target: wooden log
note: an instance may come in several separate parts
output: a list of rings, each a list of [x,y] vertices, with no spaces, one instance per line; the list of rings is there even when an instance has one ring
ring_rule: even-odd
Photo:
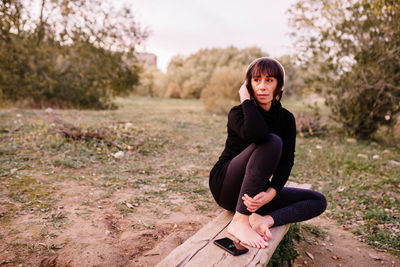
[[[248,247],[250,252],[239,256],[233,256],[227,252],[213,244],[213,240],[228,236],[227,235],[226,229],[232,219],[233,213],[225,211],[207,224],[194,235],[185,242],[173,250],[169,255],[156,265],[157,267],[184,266],[227,266],[231,267],[236,266],[266,266],[280,242],[288,230],[290,226],[286,225],[271,228],[272,239],[268,241],[269,245],[268,248],[262,249]],[[287,186],[308,189],[312,187],[308,184],[302,184],[288,183]]]

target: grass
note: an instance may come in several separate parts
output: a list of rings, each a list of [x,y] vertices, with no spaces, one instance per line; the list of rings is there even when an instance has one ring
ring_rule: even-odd
[[[115,209],[125,216],[134,216],[140,214],[152,214],[158,218],[169,216],[164,211],[179,211],[179,201],[192,205],[197,212],[205,213],[214,211],[216,207],[208,188],[208,173],[222,151],[226,136],[226,116],[211,115],[204,112],[201,102],[197,100],[178,100],[136,97],[118,99],[119,109],[110,111],[85,111],[71,110],[55,111],[56,116],[85,130],[110,129],[114,134],[110,137],[123,148],[124,156],[118,159],[113,156],[119,149],[97,140],[72,140],[54,132],[58,127],[42,110],[22,110],[16,109],[0,110],[0,186],[0,199],[5,203],[2,207],[0,219],[1,235],[12,235],[12,224],[27,212],[46,213],[51,222],[62,224],[65,220],[57,217],[56,207],[62,200],[57,197],[64,183],[73,182],[100,192],[98,199],[118,199]],[[384,145],[377,142],[359,141],[327,131],[324,135],[309,137],[298,137],[295,164],[290,179],[296,182],[312,184],[314,189],[325,193],[329,203],[326,214],[370,244],[396,253],[400,252],[400,215],[399,210],[400,168],[389,161],[400,161],[400,152],[398,147]],[[295,113],[313,114],[308,107],[292,99],[288,99],[283,105]],[[82,209],[75,212],[81,216],[91,217],[86,207],[96,206],[95,202],[81,199]],[[321,117],[326,119],[329,115],[326,109],[321,108]],[[148,222],[131,227],[138,228],[153,224]],[[37,247],[28,245],[30,253],[35,253]],[[130,197],[120,195],[125,191],[130,191]],[[133,208],[127,207],[128,202]]]
[[[390,160],[399,159],[400,155],[398,149],[391,147],[383,147],[376,143],[359,142],[349,141],[344,137],[330,137],[326,136],[322,138],[299,139],[297,147],[297,164],[292,173],[293,179],[302,182],[308,182],[314,185],[315,189],[322,191],[327,197],[329,202],[327,214],[342,224],[346,228],[359,235],[361,239],[375,246],[388,249],[400,250],[400,237],[396,234],[400,229],[400,218],[399,209],[400,205],[399,190],[400,186],[399,167],[391,165]]]

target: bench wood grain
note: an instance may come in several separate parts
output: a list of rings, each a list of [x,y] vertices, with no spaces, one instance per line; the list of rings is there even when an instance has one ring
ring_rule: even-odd
[[[198,232],[172,251],[169,255],[156,265],[157,267],[186,266],[184,267],[193,266],[266,266],[280,242],[289,229],[289,224],[271,228],[272,237],[269,241],[269,246],[265,249],[249,248],[249,252],[239,256],[234,256],[217,247],[213,242],[216,239],[222,238],[227,236],[226,229],[232,219],[233,213],[228,211],[223,211],[220,215],[200,229]],[[308,189],[312,187],[308,184],[302,184],[288,183],[287,186]]]

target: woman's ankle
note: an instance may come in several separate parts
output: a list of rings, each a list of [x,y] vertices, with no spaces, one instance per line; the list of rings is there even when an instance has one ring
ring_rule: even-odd
[[[232,221],[238,221],[247,220],[248,222],[249,218],[250,215],[246,215],[241,213],[237,211],[236,211],[232,219]]]
[[[270,228],[273,227],[274,223],[274,220],[272,216],[268,215],[264,216],[265,220],[266,219],[268,227]]]

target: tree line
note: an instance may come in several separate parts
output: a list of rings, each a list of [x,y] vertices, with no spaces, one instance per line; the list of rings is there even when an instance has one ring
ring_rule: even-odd
[[[86,0],[0,0],[0,103],[19,103],[35,107],[52,106],[62,108],[67,107],[101,109],[114,107],[112,100],[114,96],[127,94],[134,91],[142,95],[179,98],[201,98],[207,110],[217,113],[226,113],[233,104],[238,103],[237,91],[243,81],[246,67],[254,58],[269,55],[257,47],[241,49],[233,47],[209,49],[203,49],[187,57],[175,56],[171,61],[165,74],[155,68],[141,69],[135,57],[135,47],[147,38],[148,32],[140,27],[129,8],[117,9],[110,1]],[[332,118],[343,125],[343,129],[349,134],[363,139],[370,138],[382,125],[393,129],[398,119],[400,110],[400,2],[396,0],[299,0],[288,10],[296,54],[278,58],[285,67],[287,75],[286,94],[300,94],[306,91],[321,94],[332,112]]]
[[[232,46],[225,48],[202,49],[197,52],[185,57],[179,55],[172,58],[168,66],[165,74],[154,68],[145,70],[141,77],[141,84],[137,90],[137,94],[170,98],[180,98],[185,99],[196,98],[200,98],[204,104],[206,110],[218,114],[226,114],[232,106],[239,103],[239,98],[238,91],[245,78],[245,71],[250,62],[256,58],[267,56],[269,55],[257,47],[252,47],[241,49]],[[285,89],[287,94],[300,94],[302,89],[303,80],[299,74],[300,70],[293,59],[289,56],[284,56],[278,59],[285,65],[287,77],[287,82]]]

